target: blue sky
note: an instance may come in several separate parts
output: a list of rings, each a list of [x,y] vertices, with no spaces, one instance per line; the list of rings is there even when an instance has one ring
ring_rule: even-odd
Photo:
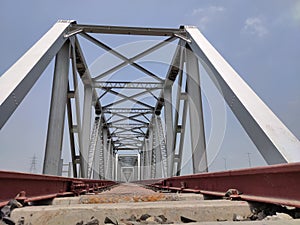
[[[36,1],[30,0],[26,1],[4,0],[0,2],[0,27],[1,31],[0,42],[0,74],[2,74],[23,54],[59,19],[72,19],[83,24],[91,24],[131,26],[168,27],[178,27],[182,25],[196,25],[207,38],[223,56],[296,136],[300,139],[300,44],[300,0],[258,0],[178,1],[110,1],[104,2],[89,0],[91,1]],[[0,169],[28,171],[30,167],[30,161],[34,154],[37,156],[39,171],[43,160],[43,155],[51,89],[52,69],[51,64],[21,105],[0,132]],[[264,165],[263,160],[251,142],[246,136],[234,117],[228,112],[228,121],[223,146],[211,165],[212,170],[224,170],[226,160],[227,168],[239,168],[248,166],[248,153],[250,153],[251,165]],[[68,152],[64,151],[64,157],[68,159]]]

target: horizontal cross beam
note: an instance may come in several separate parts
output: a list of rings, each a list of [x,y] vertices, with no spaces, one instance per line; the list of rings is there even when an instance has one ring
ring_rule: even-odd
[[[95,82],[94,83],[94,87],[97,88],[105,89],[109,88],[134,89],[162,89],[163,87],[163,83],[161,82],[116,82],[118,81],[110,82],[105,82],[97,81]]]
[[[105,108],[101,111],[104,113],[123,113],[130,114],[139,113],[150,114],[154,112],[153,110],[142,108]]]
[[[87,25],[77,24],[73,24],[71,31],[76,30],[82,30],[83,32],[92,33],[114,34],[127,35],[140,35],[161,36],[175,36],[175,34],[178,34],[185,35],[185,31],[182,26],[178,29],[170,28],[156,28],[136,27],[131,27],[111,26]]]

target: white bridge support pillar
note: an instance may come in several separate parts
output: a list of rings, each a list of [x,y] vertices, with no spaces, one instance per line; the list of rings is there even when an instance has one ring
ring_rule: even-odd
[[[300,162],[300,142],[291,132],[268,107],[255,93],[207,40],[196,27],[185,26],[185,30],[190,41],[188,44],[192,50],[199,58],[201,63],[204,67],[212,80],[241,124],[268,164],[276,164],[290,162]]]
[[[148,175],[148,171],[150,170],[149,167],[150,164],[148,154],[148,139],[145,138],[144,142],[143,151],[144,166],[143,171],[143,179],[146,179],[144,180],[151,178]]]
[[[137,180],[141,180],[141,153],[138,153],[137,158],[138,158],[137,162],[138,160],[137,165],[137,169],[138,175],[137,176]]]
[[[108,132],[107,128],[104,128],[103,131],[103,168],[104,168],[102,176],[103,176],[102,179],[107,179],[108,177],[108,172],[109,162],[110,164],[109,160],[109,156],[108,143]]]
[[[175,151],[174,146],[174,136],[173,119],[173,115],[172,96],[172,87],[171,85],[164,88],[164,104],[165,110],[164,117],[165,115],[166,134],[166,138],[167,158],[167,169],[166,174],[167,172],[167,177],[169,177],[173,176],[174,160]]]
[[[89,146],[90,141],[91,123],[92,102],[93,96],[93,90],[91,86],[89,85],[85,85],[84,88],[84,100],[83,109],[82,130],[82,139],[81,137],[82,143],[82,148],[80,153],[81,167],[81,177],[83,178],[87,178],[88,174],[88,163],[87,165]]]
[[[154,159],[155,157],[155,174],[154,178],[159,178],[163,177],[163,169],[162,156],[161,151],[159,134],[157,120],[157,116],[156,114],[153,123],[153,150],[155,154]]]
[[[177,164],[176,176],[177,176],[181,175],[181,171],[184,146],[184,142],[186,127],[186,123],[188,104],[188,97],[185,91],[184,93],[180,93],[180,100],[183,100],[183,109],[181,121],[180,136],[178,153]]]
[[[149,132],[149,139],[150,139],[149,143],[150,157],[151,166],[150,167],[151,170],[150,175],[151,178],[155,178],[156,176],[156,152],[154,138],[155,132],[155,128],[152,121],[152,123],[150,123]]]
[[[107,160],[108,164],[107,169],[107,173],[106,178],[110,180],[112,180],[113,172],[112,173],[113,169],[113,162],[114,164],[113,157],[112,144],[112,140],[110,139],[108,139],[108,146],[107,150],[108,150]]]
[[[69,61],[69,54],[70,46],[69,42],[65,42],[65,43],[56,55],[52,93],[50,112],[49,118],[48,129],[46,144],[44,163],[43,172],[44,174],[59,175],[62,173],[59,170],[60,166],[63,136],[65,116],[68,88]]]
[[[200,85],[200,81],[199,66],[197,57],[188,49],[186,49],[186,59],[187,85],[187,89],[189,108],[189,113],[191,136],[192,155],[193,167],[193,172],[196,173],[207,172],[208,170],[207,159],[206,146],[203,117],[202,100]]]
[[[100,131],[97,137],[97,144],[95,150],[93,161],[93,167],[92,165],[93,175],[93,179],[99,179],[100,167],[100,152],[103,147],[102,146],[101,135],[102,131]]]
[[[64,35],[73,21],[67,21],[59,21],[30,49],[11,67],[1,76],[0,89],[0,130],[19,105],[48,65],[61,48],[67,39]]]
[[[145,179],[146,180],[151,178],[150,175],[151,167],[151,163],[150,161],[151,157],[149,147],[149,139],[150,138],[146,139],[145,138],[143,151],[144,162],[143,175],[143,179]]]

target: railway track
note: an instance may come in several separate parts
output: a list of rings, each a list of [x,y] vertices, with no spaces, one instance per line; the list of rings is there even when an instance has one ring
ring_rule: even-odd
[[[299,185],[300,163],[289,164],[222,172],[202,174],[143,181],[135,183],[117,183],[113,181],[78,179],[0,171],[0,201],[2,224],[72,224],[77,225],[90,224],[124,224],[128,225],[147,224],[178,224],[194,222],[200,224],[300,224],[300,197],[298,189]]]

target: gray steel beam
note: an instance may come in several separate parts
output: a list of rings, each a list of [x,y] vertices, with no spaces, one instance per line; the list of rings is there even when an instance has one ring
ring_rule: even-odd
[[[70,97],[68,97],[67,103],[67,107],[68,129],[70,142],[70,146],[72,162],[71,164],[73,172],[73,177],[77,178],[75,177],[79,176],[77,174],[77,167],[76,152],[74,132],[74,128],[77,126],[73,124],[73,117],[71,101]],[[68,93],[70,93],[69,87],[68,89]]]
[[[168,165],[168,155],[166,147],[165,136],[164,132],[163,131],[162,123],[160,115],[155,117],[156,128],[158,141],[157,142],[157,146],[159,150],[160,154],[160,166],[162,170],[162,174],[161,177],[167,177],[168,175],[169,166]]]
[[[112,124],[108,124],[108,127],[111,128],[118,128],[122,127],[121,128],[127,127],[131,128],[129,127],[136,128],[148,128],[148,124],[144,124],[136,123],[137,124],[129,123],[114,123]]]
[[[93,169],[93,179],[100,179],[100,169],[102,161],[101,158],[102,160],[101,156],[102,152],[101,152],[103,148],[102,137],[102,129],[98,131],[101,131],[96,135],[98,135],[97,138],[96,148],[95,150],[92,169]]]
[[[112,139],[109,139],[108,142],[108,158],[107,163],[108,161],[107,173],[106,178],[110,180],[112,179],[112,174],[113,176],[112,170],[113,160],[112,143]]]
[[[181,100],[182,96],[182,88],[183,72],[183,68],[185,59],[184,48],[181,48],[182,52],[181,54],[179,66],[179,70],[177,82],[177,88],[175,108],[174,122],[173,131],[174,139],[173,143],[174,155],[174,160],[175,158],[175,154],[177,143],[177,135],[179,132],[178,130],[179,126],[178,121],[179,123],[179,114],[181,106],[180,105]],[[178,167],[180,171],[179,162],[182,158],[182,153],[181,155],[179,150],[178,152],[180,153],[178,155],[177,166],[176,170],[173,169],[173,173],[177,175]],[[182,118],[184,118],[184,110],[183,108]],[[173,167],[175,166],[174,161],[173,159]],[[180,127],[182,127],[183,123],[181,123]],[[183,134],[181,133],[182,129],[180,129],[180,134]],[[180,147],[180,142],[179,145]]]
[[[196,173],[207,172],[208,170],[207,160],[206,145],[205,135],[204,128],[203,111],[202,106],[202,99],[200,85],[200,81],[199,66],[197,57],[192,52],[187,49],[186,52],[186,72],[187,74],[186,79],[187,83],[186,84],[188,97],[189,107],[189,113],[191,136],[192,155],[193,165],[193,172]]]
[[[93,33],[114,34],[133,35],[137,35],[158,36],[174,36],[174,34],[185,35],[185,30],[182,28],[177,29],[169,28],[164,28],[134,27],[109,26],[93,25],[89,25],[77,24],[73,26],[72,25],[72,30],[81,30],[84,32],[89,33]]]
[[[98,158],[95,157],[96,154],[97,156],[97,148],[98,144],[99,136],[101,136],[101,132],[102,128],[101,119],[99,118],[95,118],[95,119],[92,132],[90,138],[89,146],[88,159],[87,158],[88,166],[88,171],[87,176],[88,178],[92,178],[92,174],[93,168],[95,163]]]
[[[181,171],[183,156],[183,150],[185,139],[186,124],[187,120],[186,121],[187,116],[188,102],[188,97],[186,93],[181,93],[179,98],[184,100],[183,108],[181,125],[180,134],[180,139],[178,153],[178,158],[176,176],[177,176],[181,175]]]
[[[243,80],[238,74],[206,39],[196,27],[185,27],[188,36],[191,40],[190,46],[193,52],[199,57],[200,61],[219,90],[233,112],[268,164],[275,164],[289,162],[300,162],[300,142],[267,106]]]
[[[83,107],[82,128],[82,138],[81,136],[82,142],[82,149],[80,149],[81,165],[81,176],[84,178],[88,178],[88,163],[87,165],[89,146],[90,141],[91,123],[92,104],[93,96],[93,89],[90,85],[85,85],[84,88],[84,100]]]
[[[149,135],[150,143],[149,141],[150,154],[151,164],[150,168],[151,170],[150,174],[150,178],[155,178],[156,176],[156,157],[155,144],[154,139],[155,139],[154,135],[155,131],[153,125],[153,120],[152,123],[149,129]]]
[[[145,117],[145,114],[151,114],[154,112],[151,110],[150,109],[148,113],[146,112],[140,112],[140,113],[132,111],[127,111],[127,113],[124,109],[123,113],[120,109],[119,112],[115,111],[109,111],[105,112],[105,113],[117,116],[122,116],[120,117],[127,115],[128,117],[128,114],[135,114],[137,116],[142,116],[147,120],[149,121],[147,117]]]
[[[73,137],[74,139],[74,133],[77,133],[77,139],[79,148],[78,150],[82,149],[82,137],[81,128],[82,130],[81,124],[81,120],[80,101],[79,96],[78,81],[76,65],[76,58],[75,51],[74,42],[71,41],[72,48],[71,46],[72,65],[73,83],[75,104],[76,118],[76,123],[78,124],[74,125],[76,128],[77,129],[72,129]],[[81,161],[76,159],[80,157],[80,153],[79,151],[79,156],[75,155],[75,151],[74,153],[74,157],[72,154],[73,171],[77,171],[75,172],[77,173],[73,172],[74,177],[78,177],[77,165],[78,163],[80,167],[78,168],[81,168]],[[71,143],[75,141],[70,141]]]
[[[157,125],[157,117],[155,114],[154,127],[153,135],[154,143],[153,149],[155,152],[155,178],[159,178],[163,177],[163,166],[164,166],[162,162],[162,155],[160,143],[159,138],[159,128]]]
[[[115,175],[115,155],[114,150],[115,149],[111,148],[112,156],[112,161],[111,159],[112,167],[111,176],[112,180],[116,180]]]
[[[108,130],[109,129],[105,128],[103,130],[103,147],[104,145],[103,152],[103,156],[104,162],[103,160],[104,166],[103,164],[104,168],[104,172],[103,176],[105,176],[102,178],[107,179],[108,169],[109,163],[109,159],[108,142]]]
[[[145,114],[153,113],[153,110],[151,110],[147,108],[103,108],[103,113],[126,113],[130,114],[135,113],[147,113]]]
[[[55,61],[55,65],[53,82],[51,103],[46,144],[43,171],[44,174],[57,175],[61,175],[61,171],[58,171],[61,159],[61,155],[62,147],[64,126],[65,116],[66,102],[67,104],[68,86],[69,65],[70,57],[69,53],[70,49],[70,45],[69,41],[65,43],[57,54]]]
[[[118,166],[119,156],[118,158],[119,154],[116,153],[115,156],[115,168],[114,166],[115,170],[115,181],[118,181],[118,168],[119,170]]]
[[[138,176],[137,180],[141,180],[141,155],[142,154],[138,153],[138,160],[137,165],[138,163],[137,168],[138,172]]]
[[[151,150],[149,148],[149,138],[147,139],[145,139],[145,153],[144,151],[145,162],[144,175],[143,179],[145,179],[146,180],[151,178],[150,174],[151,170]]]
[[[172,96],[172,88],[171,86],[167,86],[164,90],[164,108],[165,112],[164,114],[165,118],[166,132],[166,138],[167,158],[167,169],[166,173],[167,177],[169,177],[173,176],[174,156],[175,152],[174,145],[174,140],[173,115]]]
[[[31,48],[8,70],[0,77],[0,130],[15,110],[21,103],[23,99],[27,94],[45,69],[50,62],[62,46],[67,39],[64,35],[74,21],[58,21],[35,45]]]
[[[106,88],[112,89],[110,88],[121,89],[148,89],[146,90],[153,89],[162,89],[163,87],[163,83],[161,82],[128,82],[106,81],[107,82],[99,81],[95,81],[94,83],[94,87],[97,88],[108,89]]]
[[[110,135],[113,136],[117,136],[118,134],[122,134],[130,132],[133,134],[140,135],[144,136],[145,134],[145,133],[137,131],[136,132],[136,128],[117,128],[121,131],[115,131]]]

